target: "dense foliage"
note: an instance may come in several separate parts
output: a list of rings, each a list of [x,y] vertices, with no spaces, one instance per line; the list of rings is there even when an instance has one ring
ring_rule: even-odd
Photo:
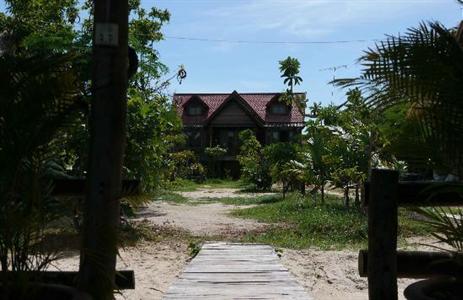
[[[73,115],[72,125],[60,130],[49,143],[58,145],[53,149],[57,162],[64,167],[69,175],[81,177],[85,176],[87,165],[90,91],[90,78],[92,22],[91,17],[93,1],[85,1],[81,7],[78,1],[72,0],[46,3],[38,0],[18,1],[6,1],[6,11],[0,14],[0,28],[8,28],[2,34],[1,52],[16,56],[34,53],[74,53],[71,63],[76,70],[75,75],[80,88],[76,93],[80,98],[84,109]],[[167,167],[170,153],[176,144],[181,141],[181,123],[173,109],[169,99],[164,92],[170,81],[161,79],[168,71],[167,67],[161,63],[153,44],[162,39],[161,27],[169,20],[170,14],[166,11],[155,8],[147,9],[141,7],[139,1],[130,1],[129,42],[136,52],[139,60],[139,70],[129,82],[126,151],[124,166],[124,177],[141,180],[146,191],[156,191],[172,174],[165,174],[172,169]]]
[[[85,1],[81,7],[80,2],[72,0],[54,1],[27,0],[23,1],[10,0],[6,2],[5,12],[0,12],[0,86],[0,160],[2,167],[0,172],[0,262],[2,270],[43,270],[52,257],[41,248],[45,232],[55,219],[71,215],[51,193],[54,178],[72,176],[83,178],[86,174],[87,167],[91,86],[90,76],[92,23],[91,16],[93,1]],[[181,124],[164,91],[169,81],[162,79],[168,69],[160,62],[153,44],[162,38],[161,27],[169,18],[169,13],[154,8],[148,11],[140,7],[140,1],[130,1],[130,43],[139,56],[139,71],[129,82],[126,151],[124,177],[140,179],[146,191],[157,190],[169,177],[171,152],[176,144],[182,140],[180,133]]]
[[[124,174],[127,178],[134,179],[141,179],[146,191],[154,191],[158,189],[162,186],[164,181],[168,180],[171,175],[169,172],[169,163],[170,153],[176,144],[181,142],[182,138],[181,133],[181,124],[175,112],[167,104],[165,97],[161,95],[154,95],[152,99],[146,100],[139,94],[132,94],[129,98],[128,103],[127,126],[127,141],[126,152],[124,162]]]
[[[6,55],[0,57],[0,166],[0,238],[0,264],[2,270],[40,270],[45,268],[52,258],[50,253],[43,252],[41,240],[48,223],[62,215],[63,211],[57,200],[51,196],[51,178],[64,175],[53,154],[54,146],[52,141],[63,126],[71,119],[80,106],[80,98],[76,96],[79,86],[75,79],[76,74],[72,66],[73,55],[40,53],[26,57]]]

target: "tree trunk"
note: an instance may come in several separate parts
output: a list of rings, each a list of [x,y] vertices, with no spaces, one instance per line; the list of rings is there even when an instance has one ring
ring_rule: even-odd
[[[283,180],[282,185],[283,199],[285,199],[287,190],[288,190],[288,184],[286,184]]]
[[[349,187],[347,184],[344,188],[344,200],[345,206],[347,209],[350,205],[349,191]]]
[[[356,207],[360,207],[360,196],[359,191],[361,183],[358,183],[355,188],[355,205]]]
[[[325,186],[323,183],[321,186],[321,201],[323,205],[325,202]]]
[[[88,186],[84,210],[84,217],[82,245],[78,284],[79,288],[89,293],[94,299],[103,300],[113,299],[115,273],[120,215],[121,176],[126,130],[128,52],[128,1],[110,1],[96,0],[94,10],[93,74],[92,79],[93,96],[90,122],[90,149],[88,175],[87,182]]]

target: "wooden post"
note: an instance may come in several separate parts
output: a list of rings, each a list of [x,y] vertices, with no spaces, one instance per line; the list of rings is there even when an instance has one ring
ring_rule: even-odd
[[[397,204],[398,182],[399,175],[397,171],[373,169],[371,175],[370,196],[370,200],[368,204],[368,287],[370,300],[398,300],[397,281],[397,225],[398,227]]]
[[[87,182],[88,186],[84,208],[84,216],[82,245],[78,284],[79,288],[89,293],[94,299],[103,300],[109,300],[114,298],[113,293],[115,287],[118,234],[120,218],[121,175],[124,149],[126,128],[128,53],[128,0],[94,0],[94,26],[92,68],[92,96],[90,126],[90,143],[89,164]]]
[[[439,206],[463,206],[463,197],[458,192],[459,189],[463,188],[463,184],[450,182],[448,183],[424,182],[400,182],[398,185],[398,195],[397,197],[398,201],[397,205],[400,207]],[[366,182],[364,185],[363,200],[363,205],[367,206],[370,201],[370,183]],[[441,189],[440,193],[436,193],[436,187]],[[446,189],[442,188],[446,187]]]
[[[408,251],[397,251],[397,278],[427,278],[437,276],[451,276],[461,271],[458,265],[454,263],[454,258],[451,253],[443,252]],[[358,258],[358,269],[360,277],[368,277],[368,251],[364,250],[360,250]]]
[[[210,125],[208,130],[209,134],[209,147],[212,147],[213,143],[213,130],[211,126]]]
[[[78,276],[78,272],[72,271],[17,271],[13,272],[0,272],[0,282],[4,280],[8,280],[10,282],[18,282],[19,278],[28,278],[31,282],[35,282],[56,284],[60,284],[70,286],[74,286],[76,282],[76,277]],[[135,278],[133,270],[124,270],[120,271],[117,271],[115,277],[115,284],[118,289],[135,289]]]

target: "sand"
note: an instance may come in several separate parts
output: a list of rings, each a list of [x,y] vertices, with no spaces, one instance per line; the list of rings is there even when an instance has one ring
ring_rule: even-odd
[[[304,287],[313,298],[315,300],[347,299],[352,300],[368,300],[368,287],[366,278],[362,278],[358,275],[357,266],[357,257],[358,253],[353,251],[337,251],[303,250],[296,250],[284,249],[281,257],[283,265],[289,270]],[[404,299],[403,294],[403,289],[415,280],[408,279],[398,279],[399,299]]]
[[[141,300],[154,300],[161,299],[164,293],[170,285],[181,273],[189,258],[187,246],[185,243],[174,243],[165,241],[160,243],[144,243],[138,246],[120,250],[120,255],[117,266],[117,270],[134,270],[136,290],[124,290],[120,294],[116,295],[116,299]],[[78,253],[67,253],[65,258],[56,261],[51,269],[74,271],[78,269],[79,258]]]
[[[283,265],[294,275],[296,279],[306,290],[314,300],[332,300],[337,299],[364,300],[368,299],[367,283],[365,278],[359,278],[357,271],[357,252],[345,250],[341,251],[323,251],[311,249],[303,250],[282,249],[281,258]],[[145,243],[139,246],[121,250],[118,266],[118,270],[129,269],[135,271],[136,289],[123,291],[116,299],[153,300],[162,299],[162,295],[181,273],[189,260],[187,245],[182,243],[162,242],[160,243]],[[61,270],[77,270],[78,262],[78,254],[74,253],[54,264]],[[403,299],[403,289],[414,280],[400,278],[398,282],[399,290],[399,299]]]

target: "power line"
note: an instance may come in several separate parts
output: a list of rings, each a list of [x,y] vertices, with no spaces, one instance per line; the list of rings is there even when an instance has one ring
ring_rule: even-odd
[[[165,39],[178,40],[190,41],[205,42],[227,43],[246,44],[301,44],[299,45],[308,44],[339,44],[356,43],[375,42],[380,40],[374,39],[368,39],[346,40],[320,41],[269,41],[247,40],[237,40],[217,39],[194,37],[175,36],[165,35],[164,37]]]
[[[305,41],[279,41],[261,40],[263,41],[255,40],[235,40],[221,39],[207,38],[197,37],[175,36],[167,35],[163,34],[163,38],[172,40],[195,41],[199,42],[222,43],[247,44],[290,44],[297,45],[320,44],[339,44],[360,43],[377,42],[382,41],[379,39],[364,39],[342,40],[333,40]],[[53,25],[52,22],[41,21],[37,21],[37,23],[45,25]],[[152,34],[142,33],[137,33],[136,36],[152,36]],[[69,25],[76,25],[80,23],[80,22],[73,24],[62,24],[66,26]]]

